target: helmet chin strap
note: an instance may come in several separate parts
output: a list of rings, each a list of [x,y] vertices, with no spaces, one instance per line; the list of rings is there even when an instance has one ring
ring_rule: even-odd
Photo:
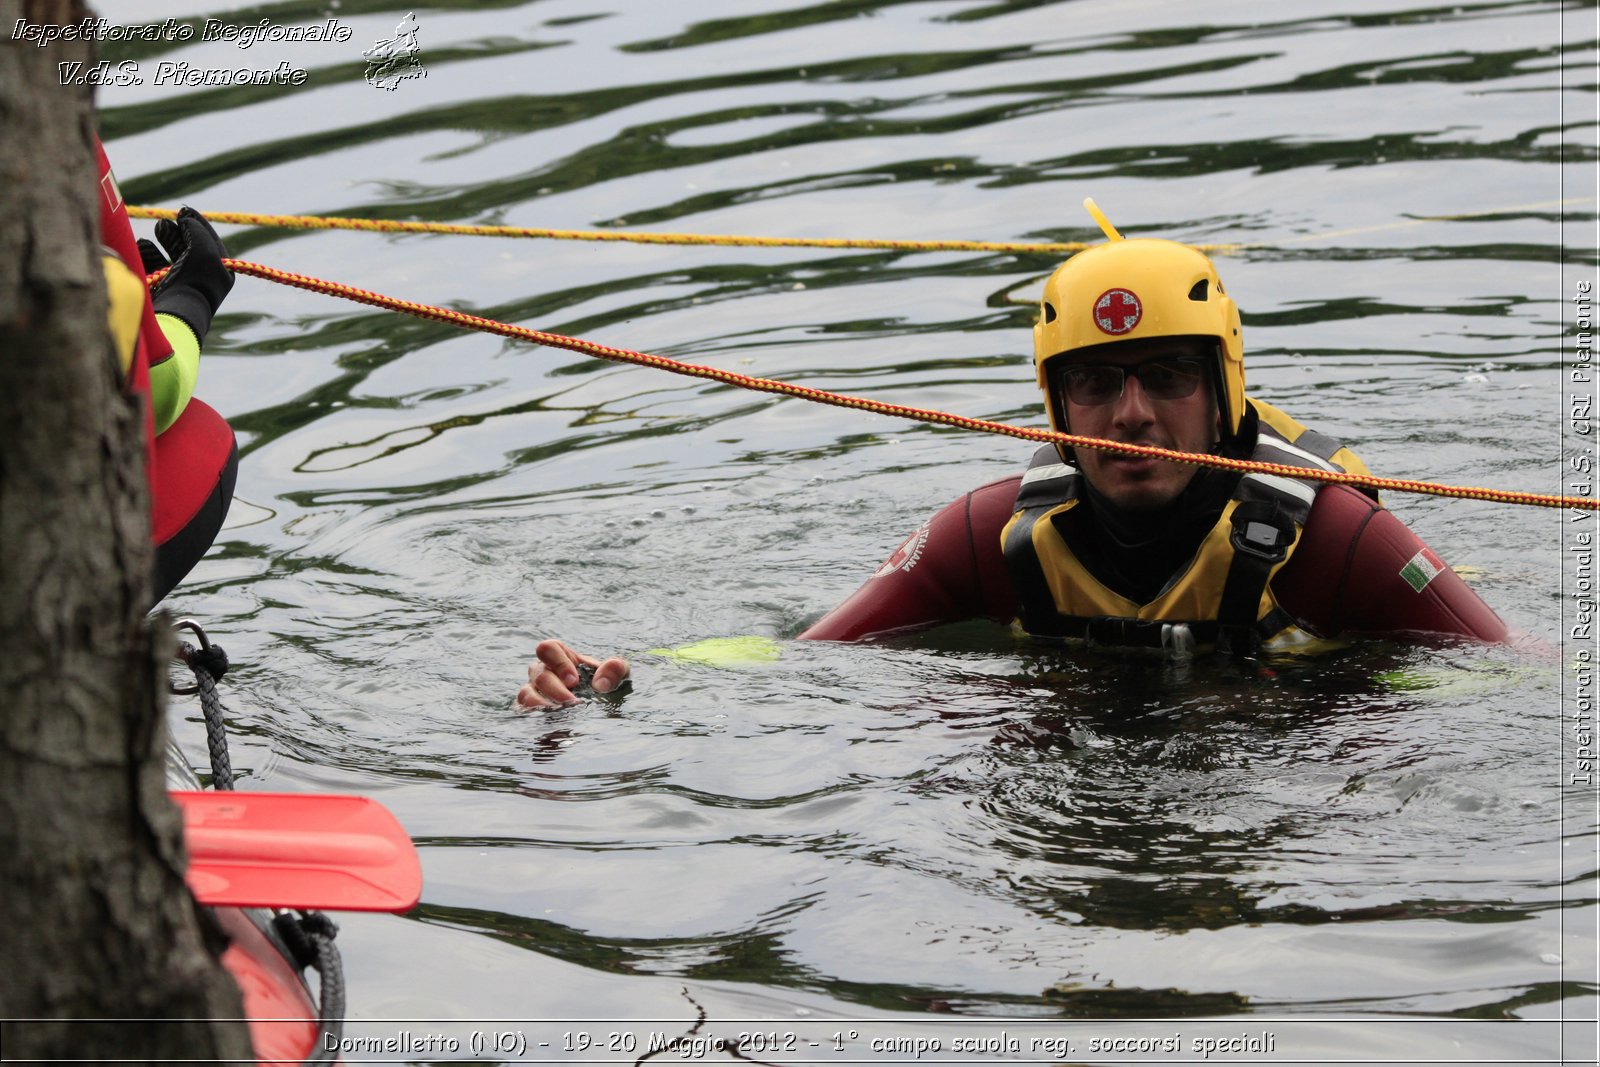
[[[1213,447],[1211,454],[1219,454],[1219,450],[1231,443],[1226,429],[1232,414],[1226,410],[1228,401],[1224,363],[1225,358],[1220,341],[1216,346],[1212,364],[1212,384],[1213,400],[1216,408],[1218,441]]]

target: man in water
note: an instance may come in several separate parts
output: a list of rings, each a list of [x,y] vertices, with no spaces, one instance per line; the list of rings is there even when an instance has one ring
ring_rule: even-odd
[[[1240,315],[1208,257],[1179,243],[1152,239],[1124,240],[1090,204],[1109,241],[1072,257],[1047,280],[1034,335],[1036,373],[1053,429],[1081,437],[1276,464],[1271,473],[1200,467],[1137,454],[1046,445],[1023,474],[985,485],[943,509],[910,536],[854,595],[798,636],[810,640],[864,640],[975,618],[1012,622],[1040,640],[1160,649],[1179,656],[1207,648],[1245,658],[1335,648],[1350,634],[1443,635],[1496,643],[1506,638],[1505,624],[1429,548],[1375,499],[1352,487],[1296,478],[1291,468],[1367,473],[1351,451],[1261,401],[1245,397]],[[610,692],[629,674],[626,660],[582,656],[560,641],[541,641],[517,703],[530,708],[570,704],[584,668],[597,692]]]

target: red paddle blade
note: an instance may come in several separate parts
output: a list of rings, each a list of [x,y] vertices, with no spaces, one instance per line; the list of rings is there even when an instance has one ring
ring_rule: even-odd
[[[421,870],[415,847],[396,819],[379,803],[360,796],[230,792],[173,791],[170,795],[183,811],[185,839],[190,861],[186,881],[199,902],[210,905],[405,912],[420,900]]]

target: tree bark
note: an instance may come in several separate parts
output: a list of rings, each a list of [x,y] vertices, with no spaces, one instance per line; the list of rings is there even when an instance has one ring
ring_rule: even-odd
[[[61,85],[57,63],[95,59],[90,42],[56,42],[44,48],[10,39],[18,15],[38,24],[76,24],[90,14],[79,0],[13,0],[0,6],[11,23],[0,27],[0,646],[0,913],[7,925],[0,988],[1,1039],[7,1059],[115,1059],[119,1062],[252,1059],[237,988],[217,960],[218,936],[184,886],[181,819],[164,788],[166,660],[174,646],[169,626],[145,617],[152,558],[141,408],[125,391],[108,330],[99,234],[91,88]]]

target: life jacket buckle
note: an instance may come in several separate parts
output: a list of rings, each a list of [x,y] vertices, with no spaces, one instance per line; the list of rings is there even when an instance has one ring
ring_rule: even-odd
[[[1084,620],[1083,639],[1087,647],[1101,646],[1125,648],[1169,649],[1169,641],[1181,639],[1175,636],[1175,631],[1190,632],[1186,623],[1171,624],[1152,620],[1131,619],[1112,616],[1100,616]],[[1194,646],[1192,634],[1189,638],[1189,648]]]
[[[1235,514],[1230,540],[1235,551],[1269,563],[1276,563],[1285,558],[1294,533],[1293,525],[1275,521],[1280,517],[1274,512],[1262,518]]]
[[[1188,623],[1179,622],[1177,623],[1163,623],[1161,631],[1161,647],[1172,660],[1185,661],[1192,658],[1197,642]]]

